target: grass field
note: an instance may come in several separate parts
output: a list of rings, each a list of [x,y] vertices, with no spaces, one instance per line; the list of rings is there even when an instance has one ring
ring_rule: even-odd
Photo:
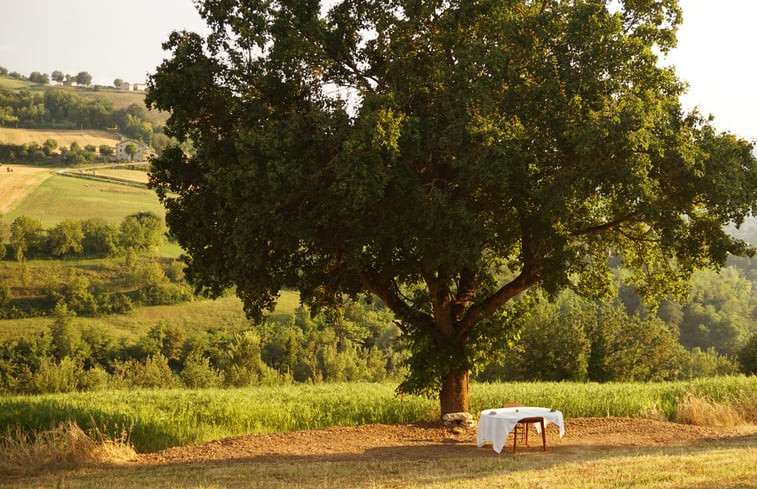
[[[28,193],[13,209],[4,215],[5,221],[11,221],[22,214],[40,219],[44,227],[51,227],[65,219],[83,220],[94,217],[102,218],[111,223],[118,223],[126,216],[137,212],[148,211],[160,216],[164,216],[164,209],[159,202],[155,193],[149,190],[109,183],[92,181],[55,174],[44,180],[36,187],[27,189]],[[2,179],[0,179],[0,190],[2,187]]]
[[[42,145],[47,139],[52,139],[57,142],[59,147],[62,146],[70,147],[74,141],[82,147],[91,144],[95,146],[106,145],[113,147],[119,142],[120,138],[113,133],[102,130],[48,130],[26,129],[4,128],[0,127],[0,143],[20,145],[23,144],[35,143]]]
[[[229,331],[245,329],[252,327],[243,311],[241,301],[233,295],[213,300],[198,300],[177,305],[141,307],[126,315],[113,315],[98,317],[77,317],[74,322],[83,329],[94,327],[101,328],[110,335],[127,340],[134,340],[146,334],[149,329],[160,321],[181,327],[189,334],[203,332],[210,328],[219,328]],[[11,339],[28,337],[36,333],[47,331],[54,319],[47,317],[0,320],[0,342]],[[292,291],[283,291],[275,311],[270,316],[271,320],[287,320],[299,304],[299,295]]]
[[[48,85],[36,84],[25,80],[21,80],[4,75],[0,75],[0,89],[4,89],[15,90],[19,89],[36,90],[42,90]]]
[[[4,168],[0,167],[0,218],[12,210],[30,193],[40,185],[53,174],[52,170],[48,168],[20,165],[12,165],[13,172],[9,172]]]
[[[96,426],[131,426],[132,440],[137,451],[146,452],[249,433],[267,433],[375,423],[391,424],[439,419],[438,401],[415,396],[395,396],[395,383],[323,383],[312,385],[283,385],[230,389],[175,389],[99,392],[0,397],[0,430],[20,426],[24,431],[49,429],[68,419],[87,429]],[[475,413],[500,404],[506,399],[517,399],[524,404],[557,407],[568,418],[617,416],[674,420],[678,414],[678,407],[689,396],[706,399],[718,410],[735,409],[742,413],[742,419],[754,421],[757,417],[757,377],[740,376],[704,379],[690,382],[638,383],[525,383],[471,384],[469,412]]]
[[[361,458],[329,457],[280,458],[259,463],[255,460],[230,460],[215,462],[134,467],[128,464],[114,468],[94,468],[64,475],[49,475],[26,481],[10,481],[5,487],[24,488],[56,487],[61,489],[112,487],[131,489],[151,487],[169,489],[180,488],[203,489],[266,488],[299,489],[326,488],[479,489],[483,488],[518,489],[750,489],[757,474],[757,452],[753,447],[717,443],[706,446],[616,450],[590,449],[564,456],[508,457],[468,457],[473,447],[460,448],[457,455],[427,461],[422,455],[408,456],[403,460],[382,461],[379,453]]]

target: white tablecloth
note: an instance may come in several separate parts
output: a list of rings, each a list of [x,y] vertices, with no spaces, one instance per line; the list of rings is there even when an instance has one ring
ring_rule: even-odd
[[[500,454],[505,444],[508,435],[520,419],[532,417],[544,417],[545,428],[549,423],[553,423],[559,427],[561,438],[565,432],[563,416],[561,412],[557,410],[552,411],[548,408],[536,407],[517,407],[513,408],[504,408],[488,409],[480,413],[477,432],[477,446],[481,448],[486,442],[491,442],[495,451]],[[537,430],[541,428],[537,424]]]

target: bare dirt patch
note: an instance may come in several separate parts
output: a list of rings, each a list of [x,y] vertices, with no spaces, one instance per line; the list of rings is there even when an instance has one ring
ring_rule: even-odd
[[[412,424],[408,425],[367,425],[352,427],[338,427],[308,431],[241,436],[195,445],[172,448],[156,453],[138,455],[131,463],[146,465],[211,462],[253,459],[261,463],[272,462],[284,457],[290,460],[299,458],[311,460],[317,458],[333,461],[375,458],[379,453],[382,460],[404,460],[410,458],[441,459],[459,456],[471,457],[512,456],[512,443],[511,438],[501,454],[494,452],[490,444],[476,448],[476,429],[455,435],[442,425]],[[718,440],[737,439],[757,442],[757,426],[745,426],[734,428],[718,428],[695,426],[645,419],[617,418],[581,418],[566,420],[566,435],[561,440],[554,424],[547,429],[547,453],[563,452],[568,453],[593,449],[690,445]],[[516,456],[545,454],[535,433],[529,447],[518,446]]]

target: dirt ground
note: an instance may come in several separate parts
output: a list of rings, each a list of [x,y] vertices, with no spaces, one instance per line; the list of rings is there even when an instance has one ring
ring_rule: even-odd
[[[354,427],[339,427],[308,431],[241,436],[195,445],[171,448],[160,452],[139,455],[132,463],[147,465],[185,463],[199,463],[211,461],[242,459],[254,459],[259,462],[274,461],[283,456],[289,458],[322,456],[331,461],[373,456],[379,451],[383,459],[405,459],[416,456],[424,458],[447,458],[465,451],[466,456],[512,456],[512,437],[500,455],[493,451],[490,443],[476,448],[476,432],[475,428],[456,435],[442,425],[413,424],[409,425],[366,425]],[[736,439],[757,445],[757,426],[744,426],[733,428],[702,427],[645,419],[615,418],[579,418],[565,420],[566,434],[561,440],[554,424],[547,428],[547,452],[573,452],[590,447],[594,449],[632,447],[672,446],[705,443],[714,440]],[[543,454],[539,436],[533,431],[527,447],[518,446],[516,456]]]

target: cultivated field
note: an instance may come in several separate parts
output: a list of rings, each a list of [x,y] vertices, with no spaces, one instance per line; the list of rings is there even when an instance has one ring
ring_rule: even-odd
[[[59,147],[64,146],[69,147],[73,141],[83,147],[90,144],[97,146],[104,145],[113,146],[121,140],[113,133],[101,130],[47,130],[0,128],[0,143],[20,145],[34,143],[41,145],[48,139],[52,139],[57,142]]]
[[[66,219],[82,220],[93,217],[99,217],[116,224],[126,216],[138,212],[147,211],[163,216],[165,211],[154,192],[148,189],[112,183],[65,176],[44,168],[13,166],[14,172],[8,173],[0,167],[0,192],[6,191],[14,199],[6,204],[4,200],[2,210],[4,220],[9,222],[22,214],[40,219],[44,227],[51,227]],[[145,179],[147,174],[129,170],[130,179]],[[28,175],[26,179],[16,178],[21,175]]]
[[[0,216],[3,216],[12,210],[32,192],[54,173],[48,168],[44,168],[20,165],[7,165],[0,165]]]

